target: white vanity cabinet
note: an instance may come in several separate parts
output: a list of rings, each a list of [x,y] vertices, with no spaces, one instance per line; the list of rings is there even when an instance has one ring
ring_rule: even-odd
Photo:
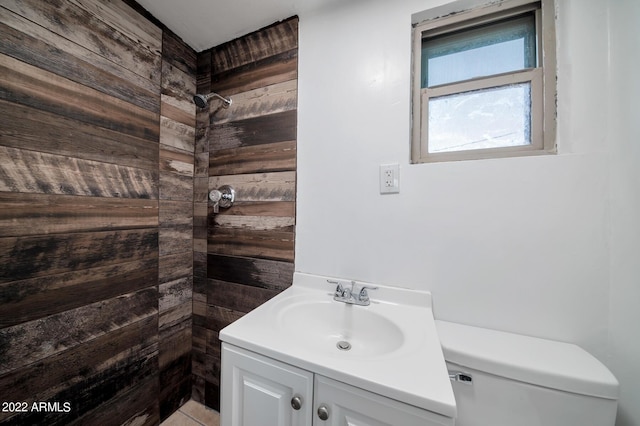
[[[221,396],[221,426],[312,426],[313,374],[309,372],[257,354],[223,343],[222,347]],[[294,409],[293,405],[299,408]]]
[[[222,343],[222,354],[221,426],[427,426],[452,425],[452,419],[316,374],[228,344]]]
[[[406,404],[319,375],[315,375],[314,392],[314,401],[313,426],[442,426],[449,423],[452,419],[443,419],[440,415]],[[318,409],[325,409],[328,417],[325,421],[320,420]],[[439,421],[441,418],[445,423]]]

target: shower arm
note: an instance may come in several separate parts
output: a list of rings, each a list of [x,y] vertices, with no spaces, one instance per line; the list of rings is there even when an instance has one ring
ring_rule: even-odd
[[[214,97],[219,99],[223,101],[223,107],[228,108],[232,102],[231,98],[226,98],[214,92],[212,92],[206,95],[200,94],[196,94],[192,97],[194,102],[198,108],[206,108],[208,104],[209,99]]]
[[[212,92],[205,96],[209,99],[212,97],[215,97],[222,101],[226,104],[227,107],[231,105],[232,103],[232,99],[230,98],[226,98],[214,92]]]

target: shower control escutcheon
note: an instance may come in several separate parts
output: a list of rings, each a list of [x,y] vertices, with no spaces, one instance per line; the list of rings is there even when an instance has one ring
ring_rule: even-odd
[[[228,208],[232,206],[235,199],[235,191],[230,185],[224,185],[219,188],[211,190],[209,193],[209,198],[213,205],[214,213],[219,213],[219,207]]]

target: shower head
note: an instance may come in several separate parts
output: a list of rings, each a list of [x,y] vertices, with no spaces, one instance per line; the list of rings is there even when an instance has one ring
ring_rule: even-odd
[[[223,101],[223,107],[228,108],[232,103],[232,98],[224,98],[216,93],[212,92],[207,95],[197,94],[193,96],[193,100],[198,108],[203,108],[207,107],[208,100],[214,97],[219,99]]]
[[[207,105],[207,99],[204,95],[198,94],[197,94],[193,96],[193,100],[197,107],[200,108],[205,108]]]

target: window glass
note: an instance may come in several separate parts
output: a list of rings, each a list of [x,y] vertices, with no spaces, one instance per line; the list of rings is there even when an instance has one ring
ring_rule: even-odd
[[[531,144],[531,83],[525,83],[502,86],[429,98],[428,105],[428,152],[433,153],[527,145]]]
[[[486,76],[521,70],[536,67],[536,38],[535,17],[532,13],[527,15],[456,32],[440,36],[424,38],[422,42],[422,61],[421,88],[429,87]]]

